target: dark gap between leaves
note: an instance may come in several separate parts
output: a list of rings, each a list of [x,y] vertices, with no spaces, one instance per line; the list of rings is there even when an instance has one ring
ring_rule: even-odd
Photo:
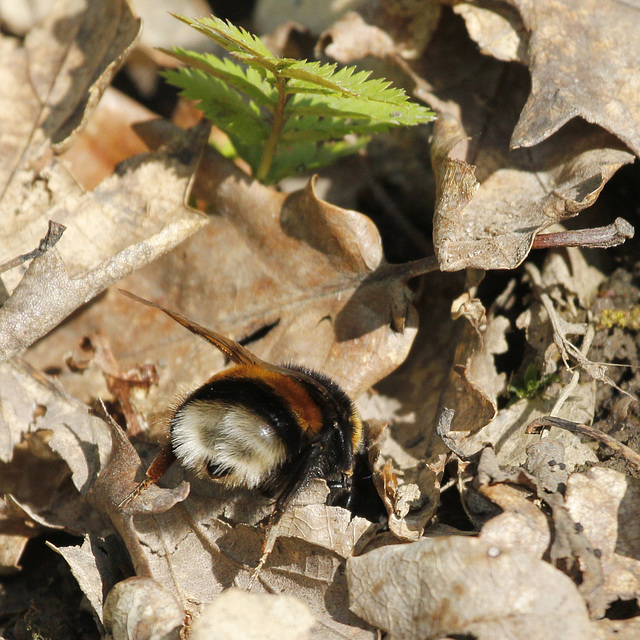
[[[22,571],[14,575],[0,578],[0,635],[7,640],[20,640],[24,638],[46,638],[50,640],[66,640],[73,637],[82,640],[98,640],[100,634],[88,609],[82,605],[84,596],[64,559],[46,545],[48,541],[58,547],[81,545],[83,539],[63,532],[50,531],[29,541],[21,558]]]
[[[633,600],[617,600],[610,604],[606,612],[605,617],[612,620],[619,620],[635,618],[635,617],[640,616],[640,607],[635,599]]]

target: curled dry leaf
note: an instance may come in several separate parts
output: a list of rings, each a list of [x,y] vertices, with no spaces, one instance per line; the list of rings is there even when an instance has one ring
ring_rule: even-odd
[[[71,471],[73,483],[80,493],[86,492],[101,465],[105,463],[110,451],[110,439],[102,421],[89,415],[87,407],[67,394],[37,371],[16,362],[9,362],[0,366],[0,398],[3,408],[0,430],[3,442],[2,460],[11,461],[15,446],[29,434],[44,430],[48,432],[46,449],[55,451],[65,462]],[[34,412],[34,405],[42,410]]]
[[[462,31],[459,21],[445,15],[423,58],[412,67],[417,94],[439,112],[434,131],[432,156],[437,185],[437,195],[434,234],[436,252],[442,270],[454,270],[472,267],[485,269],[514,268],[527,256],[536,233],[551,224],[575,215],[595,201],[604,185],[620,166],[632,161],[633,157],[615,137],[599,128],[577,120],[570,123],[545,143],[528,150],[510,150],[511,136],[525,101],[529,85],[525,69],[481,56]]]
[[[259,334],[250,349],[270,362],[297,362],[329,374],[354,398],[397,367],[406,356],[416,332],[416,313],[410,303],[412,293],[406,284],[412,265],[388,265],[384,259],[379,234],[372,221],[359,213],[330,205],[316,197],[312,182],[303,190],[286,195],[257,183],[214,152],[206,152],[193,195],[210,202],[215,211],[209,225],[179,249],[123,282],[122,287],[171,307],[199,323],[237,340]],[[223,358],[175,323],[114,293],[107,296],[33,348],[29,360],[39,367],[59,364],[65,353],[74,349],[79,337],[101,326],[122,369],[141,363],[167,363],[159,372],[159,385],[145,398],[137,398],[137,408],[152,416],[159,413],[179,390],[201,384],[223,365]],[[95,397],[100,388],[86,388],[92,381],[67,373],[60,380],[80,398]],[[174,127],[165,132],[156,124],[146,130],[161,138],[181,135]]]
[[[74,135],[84,127],[87,119],[140,33],[140,20],[132,14],[129,3],[124,0],[106,4],[97,0],[91,0],[80,10],[72,3],[61,2],[54,5],[42,21],[29,32],[22,46],[18,40],[3,36],[0,40],[2,85],[4,89],[0,106],[0,129],[11,134],[3,136],[0,169],[0,191],[3,195],[3,209],[14,208],[22,180],[16,178],[53,143],[59,150],[72,142]]]
[[[120,571],[115,568],[113,560],[110,556],[108,548],[101,537],[94,535],[85,535],[82,546],[74,546],[57,547],[50,543],[46,544],[65,559],[90,606],[96,620],[103,621],[103,607],[105,596],[122,576]],[[126,558],[118,557],[120,561],[126,563]]]
[[[481,142],[474,142],[479,138],[470,128],[443,114],[435,125],[432,155],[438,188],[434,226],[435,248],[442,270],[454,270],[472,267],[486,269],[513,269],[525,259],[538,232],[554,223],[574,216],[595,202],[604,185],[620,166],[632,161],[632,156],[609,134],[579,121],[573,122],[548,141],[526,152],[509,149],[509,123],[513,124],[511,117],[518,112],[519,89],[525,87],[522,72],[518,72],[521,76],[512,83],[513,90],[497,98],[509,103],[493,107],[500,116],[501,122],[486,124],[494,127],[482,132]],[[515,70],[505,71],[505,75],[515,75]]]
[[[391,56],[399,56],[406,59],[413,59],[421,55],[437,25],[440,14],[440,6],[435,3],[408,2],[404,0],[392,0],[384,3],[372,2],[360,3],[355,11],[348,11],[320,35],[318,46],[322,53],[345,65],[370,55],[380,58]]]
[[[111,432],[112,445],[109,461],[95,480],[87,495],[87,499],[98,511],[107,516],[121,537],[128,551],[137,576],[149,577],[153,576],[149,562],[139,541],[133,520],[134,515],[163,513],[186,498],[190,488],[188,483],[183,482],[174,489],[163,489],[154,485],[124,507],[120,505],[132,492],[137,485],[136,474],[141,465],[139,456],[122,430],[111,418],[106,418]]]
[[[640,57],[640,45],[634,34],[640,26],[640,16],[635,5],[622,2],[604,5],[594,0],[547,0],[531,3],[521,0],[509,0],[509,4],[517,9],[530,36],[528,44],[531,75],[531,92],[513,133],[512,147],[536,145],[550,136],[571,119],[578,116],[611,132],[626,144],[635,154],[640,155],[640,78],[636,62]]]
[[[348,560],[347,571],[351,607],[353,611],[394,638],[422,640],[450,635],[471,635],[480,640],[508,640],[581,639],[591,637],[591,624],[583,601],[572,581],[550,565],[527,553],[503,550],[482,540],[460,536],[446,536],[426,539],[411,544],[381,548]]]
[[[103,621],[106,630],[114,640],[179,640],[180,635],[179,631],[183,624],[184,612],[174,596],[167,590],[150,578],[134,577],[118,582],[111,590],[105,600]]]
[[[438,507],[440,496],[440,483],[448,451],[439,438],[434,436],[441,395],[448,382],[448,373],[457,343],[457,328],[451,320],[450,307],[462,284],[460,274],[438,274],[424,276],[415,304],[419,313],[419,329],[410,354],[404,364],[377,385],[374,392],[362,396],[358,402],[361,414],[369,418],[377,418],[388,423],[377,446],[380,450],[376,460],[372,465],[379,492],[383,499],[390,518],[389,527],[397,538],[408,541],[418,540]]]
[[[547,518],[538,507],[528,500],[526,495],[521,491],[506,484],[495,484],[482,487],[480,493],[503,509],[504,513],[490,519],[482,528],[480,535],[480,539],[501,549],[526,552],[533,556],[541,558],[549,546],[551,535]]]
[[[7,359],[43,336],[79,307],[113,283],[170,249],[206,223],[206,219],[187,208],[184,201],[199,154],[191,150],[198,139],[204,143],[205,131],[197,130],[188,137],[189,143],[136,157],[122,164],[117,175],[107,179],[92,192],[84,192],[60,164],[52,163],[36,181],[23,184],[26,190],[21,200],[12,202],[20,211],[3,230],[3,252],[22,253],[22,242],[34,243],[30,236],[37,237],[45,227],[44,220],[55,219],[68,228],[54,249],[34,259],[10,297],[0,311],[0,357]],[[31,199],[38,192],[42,198],[38,205]],[[5,284],[11,289],[11,284],[5,276]]]
[[[208,640],[212,638],[219,640],[234,640],[241,637],[247,640],[304,640],[309,638],[309,633],[315,622],[314,618],[308,607],[292,596],[269,594],[253,594],[235,589],[229,589],[204,610],[202,614],[191,627],[190,636],[193,640]]]
[[[482,53],[503,61],[518,61],[526,64],[528,59],[527,45],[528,41],[528,34],[516,9],[505,3],[494,0],[486,0],[482,2],[467,3],[463,2],[454,6],[453,10],[464,19],[469,36],[477,43]]]
[[[497,415],[497,395],[503,391],[506,383],[506,376],[497,372],[494,362],[495,355],[506,352],[507,348],[505,335],[510,323],[505,317],[486,312],[480,300],[466,292],[453,303],[452,314],[458,325],[462,325],[457,334],[457,345],[447,387],[442,396],[442,405],[456,412],[451,426],[453,430],[474,433],[486,425]]]
[[[580,525],[592,548],[599,550],[604,580],[595,593],[589,594],[590,609],[594,617],[602,617],[609,604],[617,600],[637,600],[640,604],[640,540],[638,536],[638,515],[640,504],[640,482],[615,471],[594,466],[585,474],[572,474],[568,482],[566,496],[566,506],[573,520]]]
[[[17,568],[23,546],[27,539],[39,534],[44,528],[63,529],[80,534],[88,529],[102,530],[101,521],[80,494],[87,490],[92,477],[108,455],[110,447],[108,436],[97,420],[88,414],[86,406],[69,396],[40,373],[21,363],[10,362],[0,365],[0,405],[2,409],[0,420],[0,493],[6,497],[0,502],[0,532],[6,534],[3,559],[5,569]]]

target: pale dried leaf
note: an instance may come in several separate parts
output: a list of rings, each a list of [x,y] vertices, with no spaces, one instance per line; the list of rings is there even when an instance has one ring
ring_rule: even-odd
[[[514,131],[511,143],[512,147],[531,147],[545,140],[571,119],[578,116],[609,131],[620,139],[636,154],[640,154],[640,75],[637,64],[640,54],[640,43],[635,35],[640,25],[640,13],[634,3],[618,2],[603,4],[594,0],[549,0],[533,3],[522,0],[508,0],[519,11],[525,27],[531,34],[528,45],[531,75],[531,92]]]
[[[126,0],[106,4],[98,0],[86,2],[75,0],[70,2],[57,2],[41,23],[29,32],[22,47],[16,40],[6,37],[0,38],[0,81],[5,88],[0,105],[0,129],[4,132],[0,144],[0,191],[3,195],[3,207],[13,206],[16,176],[53,144],[60,149],[71,142],[74,134],[80,130],[140,32],[140,22],[132,13]]]
[[[434,233],[436,253],[442,270],[456,270],[471,267],[485,269],[515,268],[525,259],[537,233],[551,225],[576,215],[595,201],[606,183],[619,167],[633,160],[631,154],[623,150],[610,134],[581,122],[572,123],[547,142],[527,151],[508,150],[509,116],[514,113],[519,91],[514,88],[499,98],[510,103],[494,107],[500,115],[500,122],[489,123],[495,128],[483,131],[482,143],[475,143],[478,135],[449,117],[441,115],[435,126],[432,153],[438,188]]]
[[[481,540],[459,536],[444,536],[405,545],[381,548],[348,561],[347,572],[352,610],[376,626],[390,633],[391,637],[406,640],[422,640],[450,635],[471,635],[480,640],[547,640],[553,638],[582,640],[591,636],[590,621],[583,601],[572,581],[550,565],[526,553],[502,550]]]
[[[114,640],[179,640],[184,618],[184,611],[172,594],[151,578],[133,577],[117,583],[106,597],[103,616],[105,628]]]
[[[13,204],[21,211],[3,230],[2,261],[35,247],[48,218],[66,225],[67,230],[54,249],[34,259],[10,297],[0,311],[0,354],[7,359],[50,331],[75,310],[113,283],[172,248],[206,223],[206,219],[188,209],[184,202],[198,155],[189,151],[190,146],[179,145],[156,153],[139,156],[121,165],[119,174],[107,179],[93,192],[84,192],[60,164],[52,164],[37,183],[24,182],[25,198]],[[21,269],[3,275],[5,284],[10,291]],[[38,207],[32,199],[34,193],[39,193]]]
[[[585,535],[594,549],[600,550],[604,582],[597,593],[590,596],[590,608],[595,618],[604,615],[608,605],[616,600],[640,600],[640,538],[638,534],[638,514],[640,503],[640,482],[613,470],[593,466],[586,474],[573,474],[568,481],[566,497],[567,508],[573,520],[581,525]]]
[[[524,494],[517,489],[506,484],[496,484],[483,487],[481,493],[503,509],[503,513],[490,520],[482,527],[479,538],[489,544],[505,550],[523,551],[541,559],[549,546],[551,539],[551,534],[547,518],[538,507],[528,500]]]
[[[29,539],[27,536],[16,534],[0,534],[0,575],[9,575],[17,573],[21,570],[20,561],[24,550]]]
[[[433,516],[439,503],[439,483],[444,469],[445,447],[440,438],[434,437],[441,395],[448,382],[448,373],[458,338],[457,325],[452,322],[450,310],[453,299],[458,293],[462,284],[459,274],[438,274],[424,276],[419,294],[414,303],[419,313],[419,330],[407,361],[377,385],[374,392],[361,397],[358,402],[361,414],[367,418],[386,422],[390,425],[384,430],[378,459],[374,466],[374,473],[383,474],[386,465],[390,465],[393,478],[387,478],[387,488],[383,493],[390,519],[389,525],[394,534],[402,540],[417,540]],[[416,500],[416,488],[420,495]]]
[[[307,606],[292,596],[269,594],[252,594],[236,589],[229,589],[204,610],[200,617],[192,624],[190,636],[193,640],[208,640],[212,638],[219,640],[234,640],[240,637],[247,640],[306,640],[315,622],[314,618]]]
[[[48,546],[58,553],[65,559],[71,570],[90,606],[95,619],[102,621],[104,599],[104,595],[111,587],[115,578],[110,572],[109,566],[104,549],[100,547],[97,539],[87,535],[81,546],[58,547],[48,542]]]
[[[441,402],[445,408],[456,411],[451,427],[453,431],[475,433],[490,422],[497,415],[497,397],[504,389],[506,382],[506,374],[497,374],[493,357],[508,350],[505,335],[510,323],[504,316],[487,315],[479,299],[471,297],[467,291],[453,303],[452,315],[459,326],[457,334],[457,345],[448,385],[443,394]]]
[[[370,220],[357,212],[334,207],[316,197],[312,182],[304,190],[286,195],[257,183],[214,153],[207,154],[202,170],[203,185],[197,186],[196,195],[211,200],[218,214],[210,217],[210,224],[180,248],[120,285],[146,298],[155,299],[199,323],[235,339],[242,339],[261,329],[271,329],[250,347],[257,355],[271,362],[297,362],[328,374],[355,397],[402,363],[415,335],[415,312],[402,270],[385,263],[378,231]],[[160,412],[176,393],[200,384],[223,366],[223,357],[157,311],[140,306],[114,293],[106,297],[36,346],[29,359],[38,366],[60,365],[65,353],[74,350],[79,336],[91,332],[90,327],[101,326],[122,369],[130,368],[142,362],[167,364],[159,369],[160,384],[145,398],[137,398],[136,406],[150,417]],[[91,379],[68,373],[60,379],[78,397],[89,399],[104,387],[86,389]],[[215,257],[215,273],[211,273],[211,259]]]
[[[469,35],[478,45],[483,54],[492,56],[503,61],[518,61],[526,64],[528,59],[527,45],[528,35],[523,25],[518,12],[513,8],[498,0],[483,0],[472,4],[464,2],[454,5],[453,10],[464,19]]]
[[[432,154],[437,184],[437,196],[434,235],[435,248],[441,268],[447,270],[475,267],[486,269],[513,268],[524,261],[536,233],[555,222],[575,215],[595,201],[604,185],[620,166],[632,161],[633,157],[619,140],[601,129],[581,121],[572,122],[551,139],[533,149],[510,150],[511,136],[530,88],[526,69],[483,56],[468,39],[461,23],[445,13],[423,58],[411,68],[416,84],[415,93],[437,111]]]
[[[89,414],[86,405],[69,396],[38,372],[16,362],[8,362],[0,365],[0,399],[3,409],[0,425],[0,433],[3,439],[2,460],[8,461],[12,457],[15,445],[23,440],[28,433],[34,433],[40,430],[49,430],[51,434],[48,445],[64,459],[72,473],[73,481],[78,491],[86,491],[101,466],[106,463],[111,446],[108,431],[101,420]],[[44,408],[42,415],[34,414],[34,405]]]
[[[518,400],[501,410],[492,421],[474,436],[464,439],[463,449],[466,455],[470,455],[480,449],[485,442],[493,443],[500,464],[518,466],[526,463],[527,447],[539,440],[539,436],[525,434],[525,428],[533,419],[547,415],[553,409],[557,396],[563,389],[558,385],[552,385],[543,397]],[[595,381],[589,380],[578,385],[559,413],[559,417],[572,416],[565,419],[575,420],[580,416],[582,422],[591,422],[595,400]],[[552,428],[549,433],[549,437],[565,446],[565,463],[569,470],[586,462],[598,462],[592,449],[575,435],[561,429]]]
[[[345,65],[370,55],[379,58],[396,55],[406,59],[414,59],[420,56],[428,43],[437,25],[440,14],[440,6],[436,4],[398,0],[391,0],[384,3],[374,2],[361,2],[356,11],[348,11],[320,35],[319,46],[322,53]]]

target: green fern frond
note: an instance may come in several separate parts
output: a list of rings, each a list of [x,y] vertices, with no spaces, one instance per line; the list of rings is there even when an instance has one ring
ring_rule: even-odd
[[[239,27],[215,17],[198,19],[174,16],[228,50],[236,60],[222,59],[212,54],[198,53],[178,48],[165,51],[190,67],[164,72],[167,80],[182,90],[182,95],[197,102],[205,115],[227,134],[237,153],[248,162],[258,180],[271,183],[293,173],[319,168],[362,148],[371,136],[397,126],[408,126],[430,122],[434,116],[428,109],[410,101],[404,91],[383,79],[370,79],[370,71],[360,71],[353,67],[339,68],[334,64],[275,57],[256,36]]]

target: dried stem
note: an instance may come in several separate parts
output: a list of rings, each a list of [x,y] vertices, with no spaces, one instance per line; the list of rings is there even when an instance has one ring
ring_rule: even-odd
[[[628,239],[633,238],[635,231],[633,226],[622,218],[617,218],[612,224],[602,227],[537,235],[533,242],[532,249],[556,248],[561,247],[602,248],[609,248],[620,245]]]
[[[0,273],[3,273],[20,265],[27,261],[37,257],[43,254],[51,248],[58,242],[66,228],[66,226],[50,220],[47,234],[41,240],[37,248],[28,253],[19,256],[1,265],[0,266]]]
[[[525,432],[529,434],[540,432],[543,428],[556,427],[588,436],[608,446],[612,449],[624,456],[626,460],[640,470],[640,454],[602,431],[592,426],[582,424],[551,416],[546,416],[535,420],[528,425]]]

